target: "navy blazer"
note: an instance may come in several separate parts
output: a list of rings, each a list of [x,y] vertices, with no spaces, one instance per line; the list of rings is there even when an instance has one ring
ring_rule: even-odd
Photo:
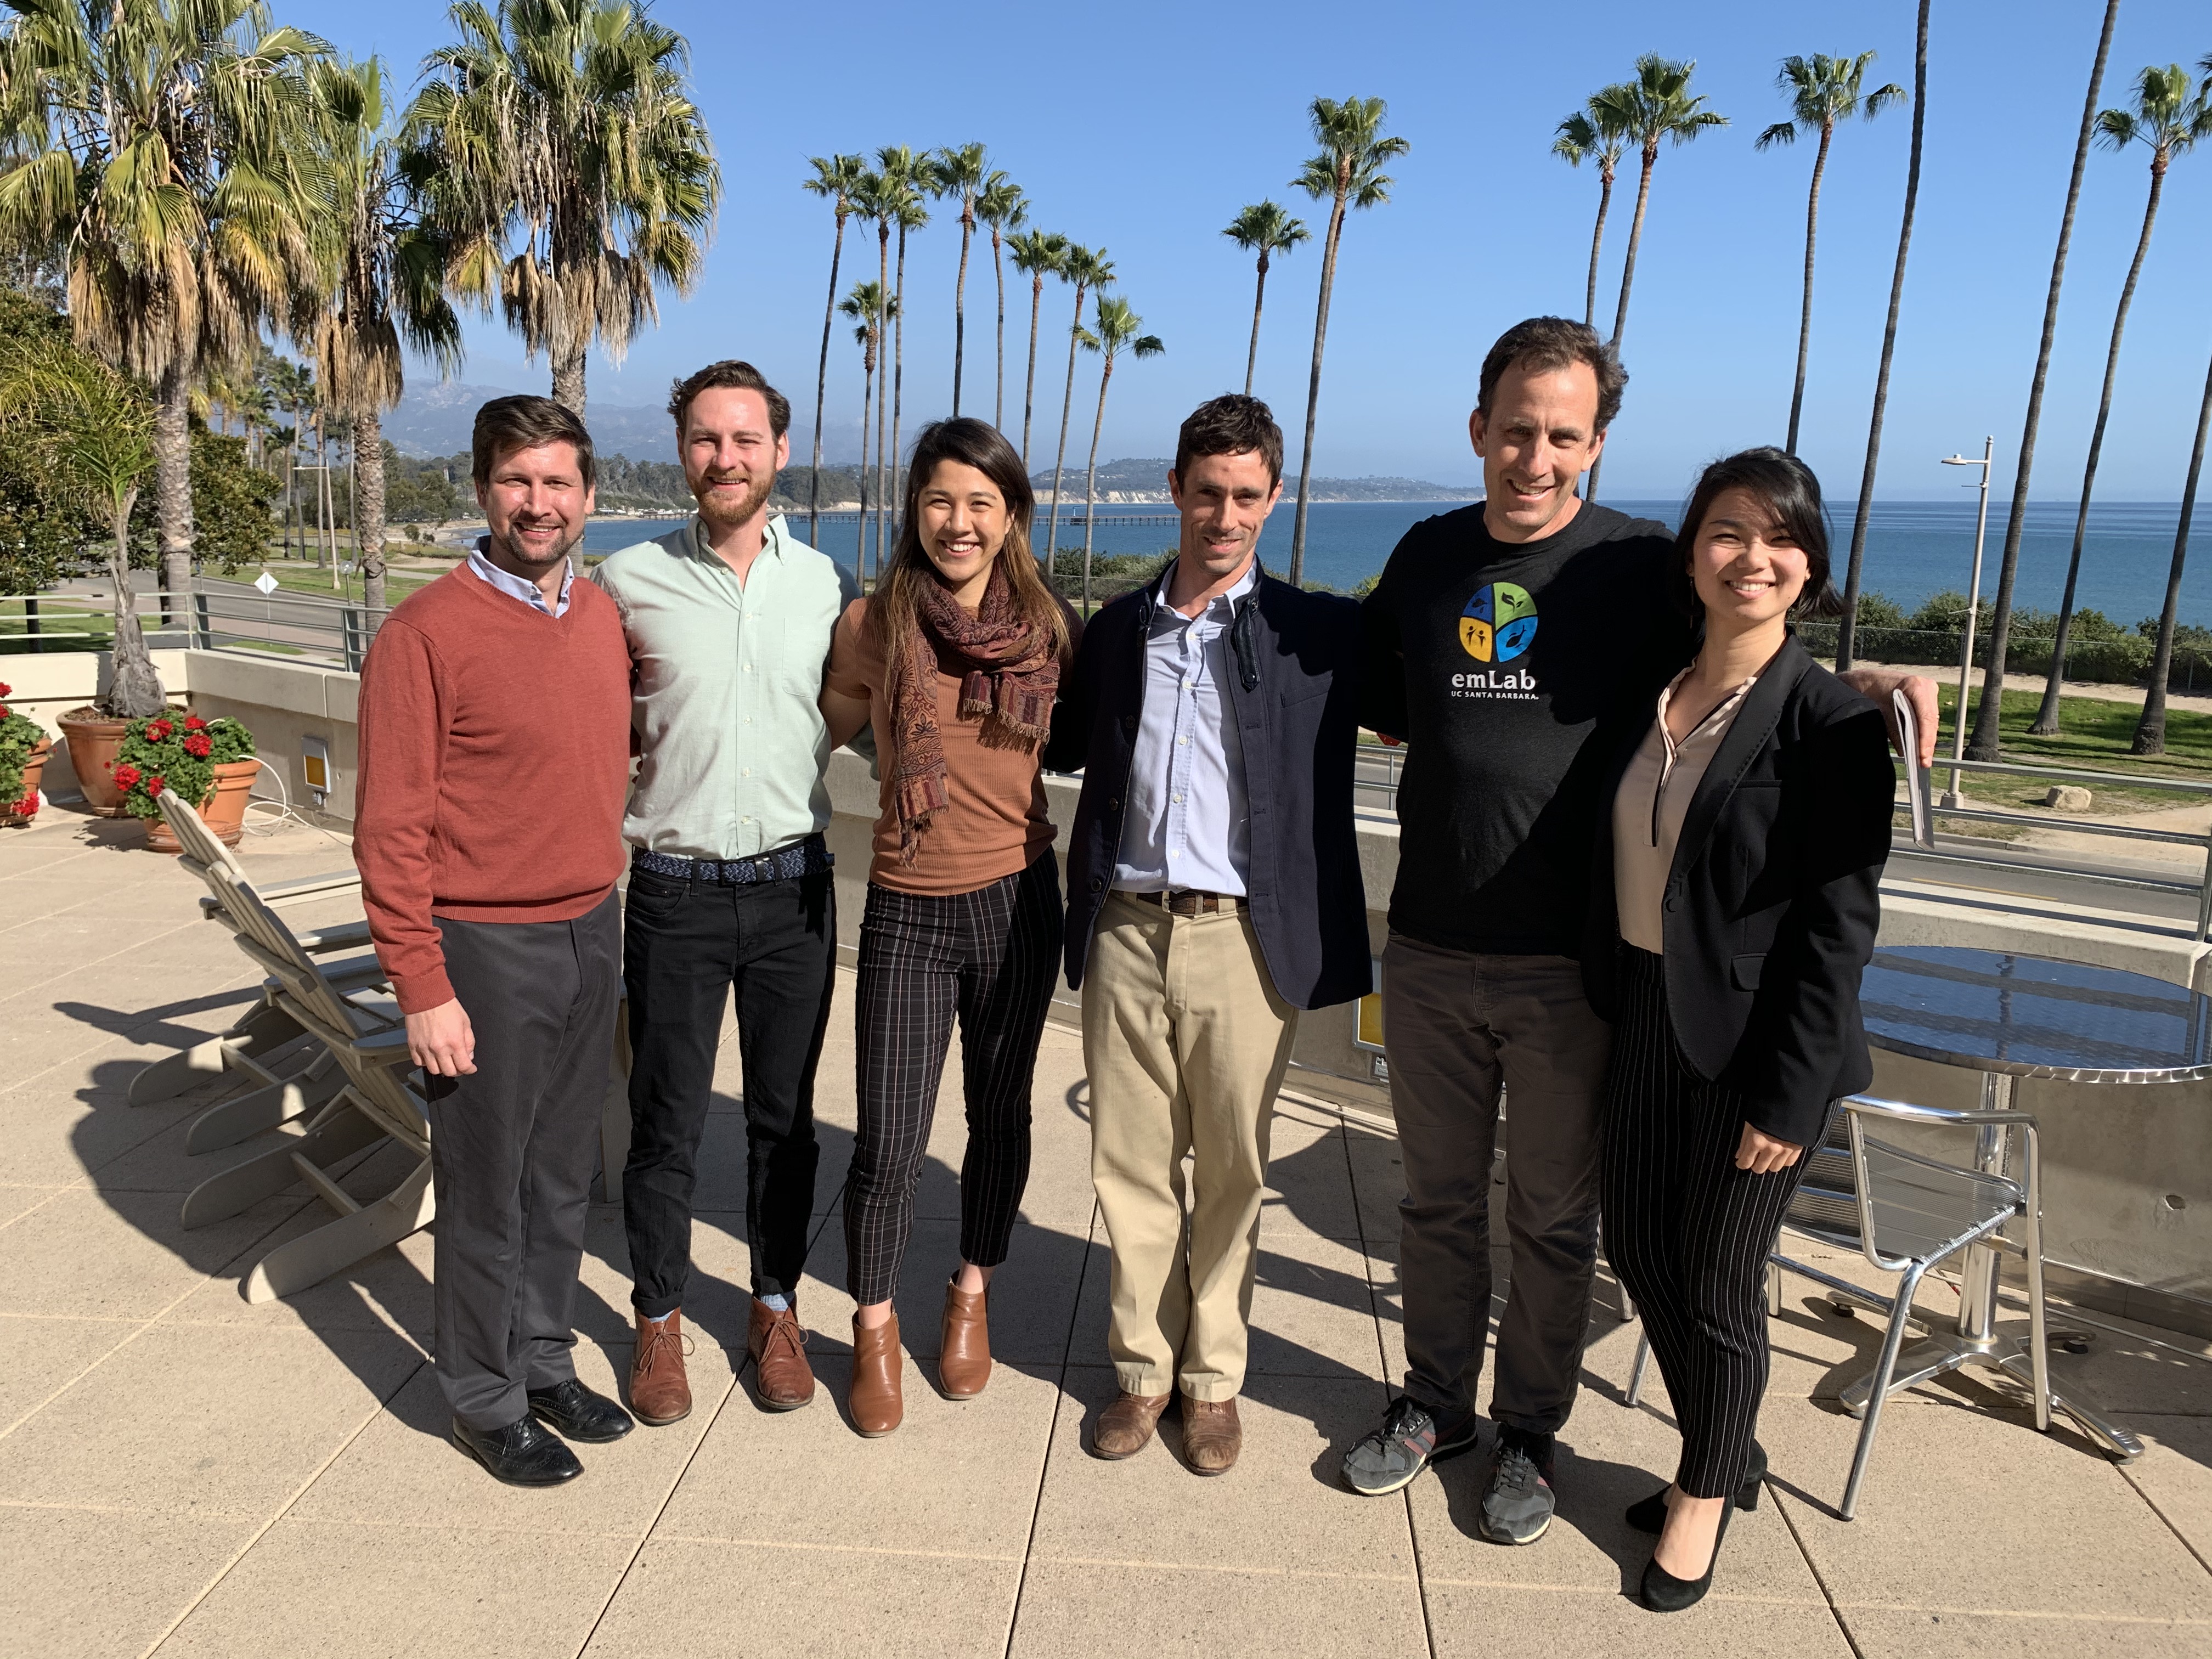
[[[1371,959],[1353,818],[1353,774],[1363,648],[1359,605],[1340,596],[1305,592],[1262,573],[1225,630],[1231,671],[1224,685],[1225,714],[1238,728],[1249,825],[1249,906],[1266,968],[1278,994],[1294,1006],[1308,1010],[1352,1000],[1371,989]],[[1085,773],[1068,850],[1066,961],[1069,985],[1079,988],[1093,929],[1113,883],[1146,678],[1146,648],[1161,585],[1157,581],[1110,602],[1091,618],[1062,688],[1043,764],[1050,769]]]
[[[1832,1101],[1864,1089],[1873,1079],[1858,992],[1880,925],[1879,881],[1890,847],[1895,778],[1881,713],[1815,661],[1793,634],[1750,692],[1723,736],[1687,807],[1662,902],[1665,977],[1670,1021],[1679,1053],[1695,1075],[1741,1092],[1747,1121],[1765,1133],[1803,1146],[1818,1139]],[[1613,805],[1621,776],[1656,714],[1615,728],[1596,836],[1582,970],[1592,1007],[1609,1021],[1616,1016],[1618,927],[1613,871]]]

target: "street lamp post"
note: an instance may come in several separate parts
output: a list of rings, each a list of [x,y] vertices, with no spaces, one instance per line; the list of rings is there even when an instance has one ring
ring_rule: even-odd
[[[1984,456],[1978,459],[1959,454],[1942,459],[1942,465],[1980,467],[1979,502],[1960,673],[1959,692],[1954,719],[1954,761],[1963,760],[1967,720],[1969,688],[1972,673],[1993,453],[1993,437],[1985,435]],[[1954,767],[1951,772],[1949,787],[1942,798],[1941,805],[1955,809],[1964,805],[1960,788],[1960,770]]]

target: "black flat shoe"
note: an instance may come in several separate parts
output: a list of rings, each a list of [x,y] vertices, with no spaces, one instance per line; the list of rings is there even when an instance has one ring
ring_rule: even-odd
[[[1671,1486],[1628,1507],[1624,1519],[1632,1528],[1656,1535],[1662,1532],[1668,1506],[1666,1498]],[[1764,1449],[1753,1442],[1742,1484],[1734,1500],[1735,1508],[1755,1511],[1768,1466]]]
[[[552,1389],[527,1391],[528,1413],[568,1440],[586,1443],[600,1443],[616,1440],[630,1432],[635,1425],[629,1414],[617,1403],[591,1390],[578,1379],[571,1378]]]
[[[456,1419],[451,1424],[450,1437],[453,1443],[477,1460],[496,1479],[507,1484],[525,1486],[548,1486],[562,1484],[582,1474],[582,1467],[566,1444],[526,1414],[514,1423],[495,1430],[473,1430]]]
[[[1662,1613],[1682,1612],[1702,1600],[1711,1586],[1718,1557],[1735,1504],[1724,1504],[1711,1553],[1704,1574],[1695,1581],[1680,1579],[1660,1566],[1656,1559],[1648,1563],[1641,1584],[1641,1601],[1647,1609]]]

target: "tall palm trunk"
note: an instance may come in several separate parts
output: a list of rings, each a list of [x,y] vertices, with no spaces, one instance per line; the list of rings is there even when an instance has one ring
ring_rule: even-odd
[[[960,413],[964,360],[964,283],[969,263],[974,221],[964,210],[961,222],[962,234],[960,256],[956,283],[956,338],[951,408],[952,417],[957,418]]]
[[[1113,368],[1113,358],[1109,356],[1103,361],[1097,408],[1094,422],[1094,432],[1090,449],[1085,491],[1086,506],[1082,594],[1085,617],[1091,615],[1093,530],[1096,514],[1095,475],[1104,409]]]
[[[386,571],[384,551],[386,484],[380,430],[380,415],[372,408],[356,417],[354,424],[355,527],[363,580],[363,603],[371,611],[386,607]]]
[[[1821,184],[1832,137],[1833,122],[1824,120],[1808,195],[1801,324],[1794,385],[1785,446],[1788,453],[1796,454],[1808,366],[1813,307],[1818,210]]]
[[[2207,449],[2208,431],[2212,431],[2212,367],[2209,367],[2206,385],[2185,483],[2168,580],[2144,703],[2130,751],[2142,757],[2164,753],[2168,678],[2171,672],[2180,586],[2185,568],[2197,495]]]
[[[1056,570],[1056,534],[1060,510],[1066,446],[1072,412],[1072,400],[1078,343],[1081,328],[1082,307],[1085,290],[1080,281],[1075,286],[1074,319],[1071,328],[1066,383],[1064,394],[1063,412],[1054,476],[1053,499],[1048,524],[1046,560],[1048,581]]]
[[[172,622],[191,586],[194,531],[190,474],[189,383],[184,368],[173,365],[157,382],[153,441],[155,460],[157,519],[161,557],[159,581],[163,592],[160,612],[165,625]]]
[[[2065,266],[2098,110],[2099,95],[2119,10],[2119,0],[2107,0],[2100,42],[2085,100],[2062,224],[2051,270],[2037,361],[2031,385],[1989,635],[1988,666],[1968,751],[1970,758],[1992,762],[1999,758],[2002,701],[2014,592],[2043,400],[2053,344]]]
[[[1903,294],[1922,163],[1927,90],[1928,44],[1932,0],[1921,0],[1918,11],[1911,133],[1907,176],[1899,234],[1870,419],[1870,425],[1848,556],[1836,665],[1839,672],[1851,665],[1855,642],[1856,614]],[[1962,707],[1955,718],[1963,720],[1966,712]]]
[[[994,426],[1004,433],[1004,343],[1006,313],[1001,234],[995,222],[991,229],[997,298],[995,397]]]
[[[2097,416],[2087,456],[2082,488],[2045,693],[2030,731],[2041,736],[2058,732],[2058,707],[2091,498],[2111,408],[2125,323],[2151,239],[2166,170],[2166,156],[2154,154],[2149,191],[2139,240],[2117,306]]]
[[[1294,522],[1288,579],[1293,586],[1300,586],[1311,486],[1311,466],[1328,321],[1333,291],[1334,274],[1346,210],[1349,170],[1349,161],[1340,165],[1327,234],[1312,352],[1298,491]]]
[[[876,400],[877,440],[877,477],[873,568],[879,578],[884,564],[885,526],[885,459],[889,447],[886,440],[886,421],[889,400],[878,392]],[[888,219],[879,222],[879,295],[890,295],[889,245],[890,227]],[[879,343],[885,336],[890,319],[884,319],[877,325]]]
[[[1248,357],[1247,378],[1244,386],[1244,394],[1249,397],[1254,383],[1264,295],[1265,281],[1270,264],[1268,250],[1263,245],[1258,255],[1254,318]]]
[[[135,488],[125,492],[113,501],[111,526],[113,540],[109,556],[110,577],[114,591],[111,683],[98,706],[112,718],[135,720],[161,714],[167,699],[146,644],[129,580],[129,520],[137,493]]]
[[[817,398],[812,449],[812,469],[809,493],[809,543],[818,545],[820,478],[823,459],[823,424],[825,407],[828,360],[836,309],[843,233],[847,215],[842,210],[836,215],[836,231],[817,374]]]
[[[891,442],[888,458],[890,468],[890,481],[891,493],[903,502],[902,487],[900,477],[900,458],[902,452],[901,427],[902,411],[903,320],[903,276],[907,237],[906,226],[899,226],[896,264],[896,295],[892,331],[895,354],[891,379]],[[882,564],[882,547],[878,545],[878,573]]]
[[[586,351],[583,349],[556,351],[552,362],[552,398],[582,420],[586,409]]]
[[[1609,203],[1614,179],[1612,167],[1601,165],[1601,199],[1594,228],[1586,289],[1585,325],[1594,327],[1595,305],[1603,230],[1609,209]]]
[[[859,467],[860,496],[854,571],[856,580],[865,581],[868,577],[867,550],[867,532],[869,502],[868,474],[869,435],[868,417],[874,398],[875,352],[872,345],[864,343],[864,397],[860,427],[861,447]]]
[[[1652,176],[1657,154],[1656,144],[1647,144],[1643,149],[1638,198],[1632,221],[1631,238],[1626,248],[1613,332],[1610,342],[1617,352],[1625,328],[1642,230],[1645,219]],[[1589,471],[1583,498],[1594,501],[1596,498],[1603,458],[1602,451]]]
[[[1035,382],[1044,274],[1041,270],[1033,276],[1032,312],[1024,404],[1024,426],[1021,453],[1025,471],[1029,468]]]

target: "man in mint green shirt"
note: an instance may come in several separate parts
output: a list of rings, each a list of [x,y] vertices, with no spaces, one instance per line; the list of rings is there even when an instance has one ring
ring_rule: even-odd
[[[830,744],[817,705],[833,627],[858,588],[849,573],[798,539],[766,505],[777,473],[788,459],[789,404],[748,363],[726,360],[678,382],[669,405],[698,514],[680,530],[611,555],[592,575],[619,608],[633,663],[633,728],[641,763],[623,830],[633,849],[624,933],[624,975],[631,1050],[632,1141],[623,1185],[638,1336],[629,1385],[632,1410],[649,1425],[675,1422],[691,1409],[681,1331],[697,1151],[708,1115],[724,1008],[734,992],[748,1139],[747,1230],[753,1297],[747,1335],[761,1403],[779,1411],[808,1404],[815,1388],[795,1308],[818,1162],[811,1094],[835,980],[835,897],[823,834],[832,813],[824,775]]]

